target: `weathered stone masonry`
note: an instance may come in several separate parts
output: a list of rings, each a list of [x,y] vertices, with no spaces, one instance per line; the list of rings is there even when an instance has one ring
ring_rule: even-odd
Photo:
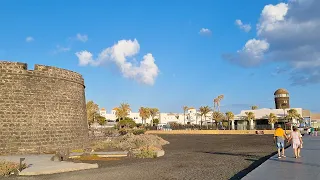
[[[86,117],[84,81],[80,74],[70,71],[54,67],[39,65],[35,65],[34,70],[27,70],[27,64],[24,63],[0,61],[0,154],[42,153],[64,148],[83,148],[86,144],[88,140],[88,127]]]

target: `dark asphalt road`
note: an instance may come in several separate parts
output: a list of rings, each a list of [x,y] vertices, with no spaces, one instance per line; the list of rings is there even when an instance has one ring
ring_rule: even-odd
[[[124,159],[117,161],[112,161],[98,162],[99,169],[80,171],[42,176],[24,177],[12,177],[8,179],[21,180],[148,180],[152,179],[167,180],[189,179],[196,180],[210,180],[239,179],[255,166],[263,161],[269,155],[276,150],[274,146],[272,136],[266,135],[177,135],[160,135],[171,143],[164,147],[166,153],[164,157],[153,159]]]

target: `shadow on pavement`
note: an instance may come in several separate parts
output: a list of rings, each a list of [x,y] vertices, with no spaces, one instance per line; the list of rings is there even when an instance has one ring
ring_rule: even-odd
[[[218,155],[222,155],[235,156],[245,157],[258,158],[259,156],[247,154],[241,153],[235,153],[221,152],[202,152],[205,153]]]
[[[309,150],[312,151],[310,150],[315,151],[319,151],[320,149],[320,148],[302,148],[302,150]]]
[[[244,169],[236,174],[232,177],[231,176],[230,180],[239,180],[245,176],[257,167],[261,165],[264,162],[274,155],[278,153],[276,152],[273,153],[267,156],[265,156],[257,160],[253,159],[245,159],[249,161],[253,161],[253,162],[250,166],[245,169]]]
[[[281,159],[271,159],[269,160],[276,161],[277,161],[281,163],[284,162],[282,163],[287,163],[298,164],[305,165],[309,166],[320,167],[320,165],[319,164],[307,163],[297,161],[293,161]]]
[[[236,174],[232,177],[231,176],[230,180],[239,180],[241,179],[253,170],[269,159],[273,156],[277,154],[277,151],[275,151],[275,152],[269,155],[263,157],[257,160],[253,159],[245,159],[249,161],[253,161],[253,162],[250,166],[245,169],[244,169]],[[290,144],[289,144],[284,148],[286,149],[292,145]]]

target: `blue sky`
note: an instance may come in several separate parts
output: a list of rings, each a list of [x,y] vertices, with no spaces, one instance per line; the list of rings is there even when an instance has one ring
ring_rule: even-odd
[[[2,0],[0,4],[0,20],[1,24],[0,35],[0,60],[27,62],[31,70],[34,64],[50,65],[68,69],[81,73],[85,79],[87,100],[93,100],[101,107],[105,107],[108,111],[122,102],[128,102],[135,112],[140,106],[157,107],[163,112],[181,112],[183,105],[198,107],[205,105],[212,106],[212,99],[221,94],[225,96],[221,103],[223,111],[230,110],[238,114],[241,109],[247,109],[252,105],[268,108],[274,108],[273,93],[277,88],[287,88],[291,94],[291,107],[301,107],[319,112],[319,103],[320,62],[318,54],[320,47],[312,40],[320,37],[316,35],[312,38],[297,34],[281,33],[289,28],[284,27],[285,22],[296,22],[292,25],[302,24],[308,20],[316,22],[318,13],[311,13],[311,7],[320,7],[316,1],[310,0],[311,4],[296,4],[287,1],[271,0],[214,0],[205,0],[191,1],[175,0],[149,1],[145,0],[135,1],[128,0],[108,1],[34,1]],[[111,56],[98,56],[101,51],[114,48],[123,39],[123,45],[118,47],[120,54],[131,54],[124,57],[125,62],[135,66],[121,71],[126,64],[121,64],[121,58]],[[148,62],[152,63],[152,69],[142,69],[139,63],[148,53],[152,54]],[[310,15],[300,16],[299,6],[305,8]],[[298,51],[295,47],[311,47],[306,51]],[[308,54],[313,54],[312,58],[306,60],[302,58]],[[277,21],[270,21],[275,11]],[[306,32],[298,28],[304,26],[299,26],[295,33]],[[316,23],[314,27],[314,32],[320,30]],[[89,58],[80,52],[88,52]],[[201,34],[201,29],[207,29]],[[280,41],[276,39],[287,38]],[[80,65],[80,60],[85,63]]]

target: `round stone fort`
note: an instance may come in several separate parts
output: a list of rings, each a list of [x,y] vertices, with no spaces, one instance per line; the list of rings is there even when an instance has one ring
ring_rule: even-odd
[[[85,91],[84,80],[80,74],[64,69],[49,66],[39,65],[35,65],[34,70],[28,70],[27,64],[23,63],[15,62],[0,61],[0,154],[19,154],[42,153],[54,152],[55,150],[84,148],[88,141],[88,127],[86,113]]]

